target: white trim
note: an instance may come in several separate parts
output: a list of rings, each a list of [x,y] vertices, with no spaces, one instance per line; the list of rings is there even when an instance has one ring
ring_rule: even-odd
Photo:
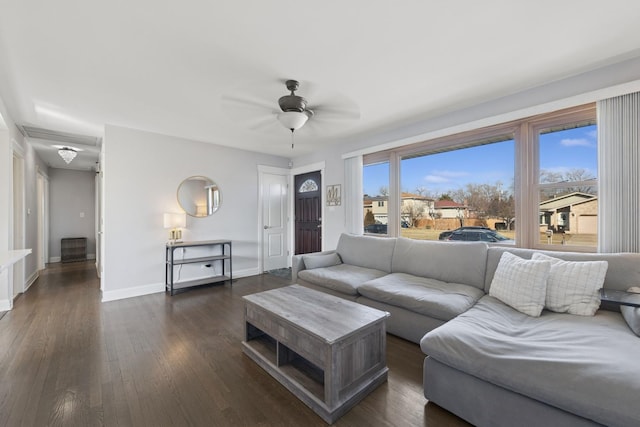
[[[342,159],[356,156],[369,154],[442,137],[495,125],[568,108],[626,94],[640,91],[640,79],[629,82],[595,90],[572,96],[539,104],[492,116],[486,117],[428,132],[360,149],[343,154]],[[520,96],[543,88],[539,87],[515,95],[488,102],[461,111],[474,109],[500,102],[511,98],[515,99]],[[446,116],[434,118],[436,120]],[[457,112],[452,115],[461,113]]]
[[[6,299],[4,300],[0,300],[0,311],[10,311],[12,308],[12,303],[10,300]]]
[[[30,287],[39,277],[39,272],[37,269],[27,280],[24,286],[24,292],[28,292],[27,291]]]
[[[130,288],[121,289],[110,291],[102,291],[102,298],[101,302],[106,302],[135,297],[165,292],[165,283],[157,283],[155,284],[143,285]],[[236,278],[240,278],[259,275],[258,268],[252,268],[233,272],[234,282]]]
[[[102,302],[106,302],[123,299],[140,296],[163,292],[165,291],[165,287],[164,283],[153,284],[145,285],[122,289],[119,289],[111,291],[102,291]]]
[[[59,256],[55,257],[50,257],[49,259],[49,263],[57,263],[61,262],[61,257]]]

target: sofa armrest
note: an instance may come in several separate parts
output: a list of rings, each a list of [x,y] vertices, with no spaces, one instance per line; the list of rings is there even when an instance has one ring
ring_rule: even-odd
[[[297,280],[297,276],[298,272],[306,269],[306,267],[303,260],[303,256],[309,256],[324,255],[328,254],[337,253],[337,250],[329,250],[327,251],[317,252],[308,254],[294,255],[292,258],[292,279],[293,281]]]

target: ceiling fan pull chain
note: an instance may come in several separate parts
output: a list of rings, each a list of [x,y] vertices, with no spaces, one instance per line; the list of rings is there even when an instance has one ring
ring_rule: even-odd
[[[291,142],[292,140],[291,146],[292,151],[294,148],[294,129],[291,129]]]

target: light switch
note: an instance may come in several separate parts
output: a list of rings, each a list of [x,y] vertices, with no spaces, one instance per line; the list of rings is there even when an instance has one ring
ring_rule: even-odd
[[[31,210],[29,207],[27,210],[27,215],[30,215],[31,214]]]
[[[84,218],[85,217],[85,213],[84,212],[80,212],[80,218]]]

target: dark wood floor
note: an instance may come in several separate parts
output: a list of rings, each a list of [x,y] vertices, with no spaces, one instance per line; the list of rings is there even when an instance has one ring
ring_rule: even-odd
[[[49,266],[28,292],[16,300],[14,308],[0,320],[0,426],[100,426],[325,426],[322,420],[242,353],[240,343],[243,337],[243,295],[279,287],[291,283],[270,274],[240,279],[232,286],[222,285],[191,290],[172,297],[160,294],[102,303],[94,265],[88,262]],[[423,356],[418,346],[390,335],[388,341],[389,379],[337,422],[335,426],[463,426],[467,424],[433,404],[426,404],[421,385]]]

